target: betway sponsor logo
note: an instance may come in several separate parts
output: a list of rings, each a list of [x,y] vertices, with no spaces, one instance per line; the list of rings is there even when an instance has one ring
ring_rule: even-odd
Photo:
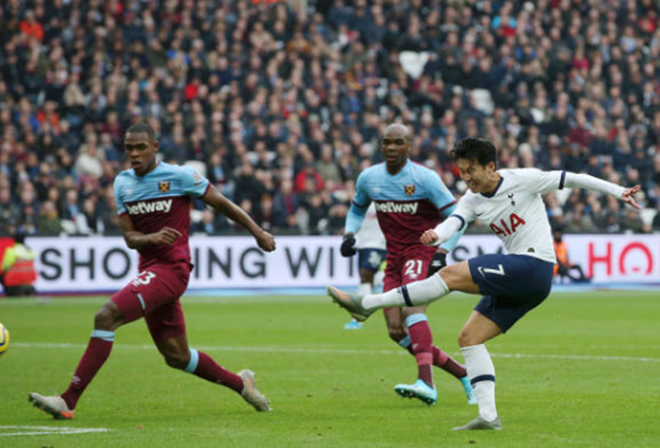
[[[163,200],[150,202],[139,202],[134,205],[127,206],[128,213],[131,215],[137,215],[158,212],[163,212],[168,213],[171,209],[172,203],[172,199]]]
[[[375,203],[376,210],[380,212],[387,213],[405,213],[413,215],[417,213],[419,202],[407,202],[403,203],[395,202],[389,201],[391,202],[379,202]]]

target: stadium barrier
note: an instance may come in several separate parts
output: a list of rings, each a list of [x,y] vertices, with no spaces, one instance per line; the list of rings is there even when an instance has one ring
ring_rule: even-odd
[[[267,254],[258,249],[251,237],[191,237],[192,262],[196,265],[188,288],[193,289],[318,288],[328,284],[355,287],[358,283],[356,257],[345,259],[339,253],[340,237],[331,236],[277,237],[277,251]],[[138,273],[137,267],[138,253],[128,249],[121,237],[70,237],[66,238],[29,238],[26,243],[38,253],[37,268],[40,274],[36,287],[40,293],[109,292],[119,290]],[[581,265],[587,275],[593,277],[592,284],[652,285],[660,283],[660,234],[650,235],[565,235],[571,262]],[[504,252],[499,239],[489,235],[467,235],[462,238],[450,257],[450,262],[461,261],[481,254]]]

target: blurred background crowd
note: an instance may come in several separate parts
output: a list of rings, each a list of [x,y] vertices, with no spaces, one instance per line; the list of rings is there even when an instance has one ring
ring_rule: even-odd
[[[163,160],[194,166],[266,228],[278,234],[335,234],[341,232],[359,171],[381,161],[379,135],[385,125],[399,119],[413,129],[413,159],[438,172],[455,195],[466,191],[447,155],[459,138],[480,135],[494,140],[500,151],[500,167],[533,167],[583,172],[628,186],[641,184],[643,212],[623,208],[617,200],[581,191],[548,193],[548,214],[568,232],[660,232],[660,7],[652,0],[540,0],[535,2],[474,0],[243,0],[2,0],[0,12],[0,234],[11,234],[19,228],[31,235],[119,234],[112,190],[113,177],[126,167],[122,151],[123,132],[130,124],[145,120],[157,130]],[[196,203],[191,212],[196,233],[221,234],[239,231],[231,222]]]

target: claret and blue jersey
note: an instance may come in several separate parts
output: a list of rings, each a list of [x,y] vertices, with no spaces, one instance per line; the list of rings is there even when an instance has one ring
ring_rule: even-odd
[[[154,262],[168,262],[189,261],[188,236],[190,221],[190,207],[191,197],[203,197],[209,187],[209,181],[190,167],[182,167],[161,162],[154,170],[144,176],[137,176],[132,168],[121,172],[116,178],[114,184],[114,193],[118,215],[128,214],[136,230],[145,234],[158,232],[164,227],[170,227],[179,231],[183,236],[172,246],[151,246],[140,251],[140,270]]]
[[[412,245],[420,245],[419,239],[425,230],[435,227],[441,220],[442,215],[449,216],[455,208],[455,198],[443,183],[437,173],[421,165],[408,161],[401,171],[394,176],[389,173],[384,163],[375,165],[365,170],[359,175],[356,185],[356,191],[346,225],[346,232],[356,233],[361,225],[367,209],[371,202],[375,204],[379,225],[387,240],[387,248],[389,253],[401,251]],[[451,249],[460,235],[459,233],[456,237],[445,243],[441,247]]]

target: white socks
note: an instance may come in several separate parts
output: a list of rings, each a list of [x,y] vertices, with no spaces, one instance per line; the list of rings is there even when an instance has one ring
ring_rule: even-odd
[[[491,422],[498,417],[495,401],[495,372],[493,363],[487,350],[484,344],[474,345],[475,346],[462,347],[461,351],[464,357],[468,375],[473,387],[474,393],[478,403],[480,417],[487,421]]]
[[[443,279],[437,273],[426,279],[411,283],[381,294],[363,296],[362,305],[365,309],[370,310],[393,307],[417,306],[427,304],[441,298],[450,292]]]
[[[367,295],[372,294],[372,287],[370,283],[361,283],[358,288],[357,290],[357,294],[359,297],[363,297]]]

